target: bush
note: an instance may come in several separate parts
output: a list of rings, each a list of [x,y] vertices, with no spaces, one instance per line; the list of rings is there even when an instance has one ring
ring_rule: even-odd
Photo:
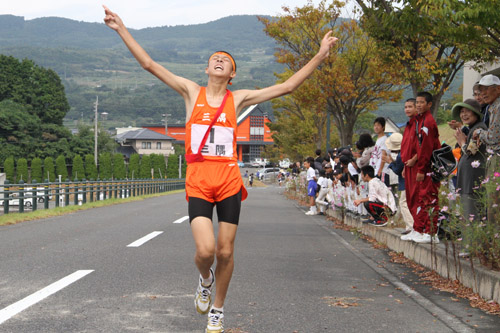
[[[135,179],[140,178],[140,156],[137,154],[132,154],[130,157],[128,169],[128,174],[131,179]]]
[[[31,163],[31,181],[32,183],[35,181],[41,183],[39,182],[44,182],[42,170],[42,160],[39,158],[34,158]]]
[[[29,177],[28,173],[28,169],[27,160],[24,158],[20,158],[17,162],[16,178],[16,182],[18,182],[19,183],[22,179],[24,183],[28,183]]]
[[[140,166],[140,178],[143,179],[149,179],[152,177],[151,174],[151,157],[148,155],[144,155],[143,157],[142,155]]]
[[[53,158],[51,157],[46,157],[44,161],[43,172],[43,178],[48,177],[45,179],[49,179],[50,182],[55,182],[56,178],[56,176]]]
[[[65,182],[64,181],[69,178],[67,167],[65,158],[63,155],[59,155],[56,159],[56,173],[58,176],[61,175],[61,181]]]
[[[122,154],[120,153],[115,153],[113,156],[113,178],[116,179],[125,179],[126,177],[126,171],[124,159]]]
[[[179,177],[178,164],[178,155],[172,154],[171,153],[168,157],[167,164],[167,178],[177,178]]]
[[[73,165],[72,172],[73,180],[81,180],[85,179],[85,171],[82,157],[80,155],[76,155],[73,159]]]
[[[15,164],[14,159],[13,157],[9,157],[5,159],[4,166],[4,171],[6,175],[6,179],[12,183],[13,181],[14,183],[15,169]]]
[[[86,154],[88,155],[85,155],[85,171],[86,179],[90,179],[97,180],[98,177],[97,166],[95,165],[94,156],[90,154]]]
[[[105,179],[111,179],[112,177],[112,163],[111,154],[107,152],[102,154],[99,157],[99,175],[100,179],[104,180]]]

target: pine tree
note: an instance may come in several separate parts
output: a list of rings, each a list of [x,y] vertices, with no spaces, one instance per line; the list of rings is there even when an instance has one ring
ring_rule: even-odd
[[[31,182],[35,181],[40,183],[44,182],[44,180],[42,170],[42,160],[39,158],[34,158],[31,163]]]
[[[17,162],[16,177],[16,181],[19,182],[23,179],[24,183],[28,183],[29,177],[28,173],[28,169],[27,160],[24,158],[20,158]]]
[[[99,157],[99,175],[100,179],[104,180],[104,179],[108,180],[112,178],[112,161],[111,154],[107,152],[102,154]]]
[[[56,172],[58,176],[61,175],[61,181],[65,182],[68,177],[69,177],[67,168],[66,161],[65,157],[63,155],[59,155],[56,159]]]
[[[143,155],[141,159],[140,168],[140,178],[143,179],[151,179],[151,159],[149,155]]]
[[[13,157],[9,157],[5,159],[4,166],[4,171],[6,175],[6,179],[12,183],[15,179],[14,180],[15,172],[15,164],[14,159]]]
[[[54,161],[52,157],[46,157],[44,160],[43,175],[44,179],[49,179],[50,182],[54,182],[56,180],[56,176],[54,164]]]
[[[113,178],[116,180],[126,179],[126,171],[124,159],[122,154],[120,153],[115,153],[113,156]]]
[[[179,177],[178,166],[178,156],[174,154],[170,154],[168,157],[167,166],[167,178],[177,178]]]
[[[139,154],[132,154],[130,157],[128,171],[129,178],[134,179],[140,178],[140,158]]]
[[[85,173],[83,161],[82,157],[79,155],[75,155],[74,159],[73,157],[73,161],[72,176],[73,180],[81,180],[85,179]]]

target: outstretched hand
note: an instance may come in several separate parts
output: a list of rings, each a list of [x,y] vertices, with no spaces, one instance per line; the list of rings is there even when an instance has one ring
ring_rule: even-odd
[[[123,26],[123,23],[119,16],[115,13],[110,10],[109,8],[104,5],[103,6],[105,12],[105,16],[104,21],[107,26],[116,31],[117,30],[122,26]]]
[[[330,48],[334,45],[335,45],[338,40],[338,38],[330,35],[334,34],[333,33],[333,31],[328,31],[323,38],[321,42],[320,51],[319,49],[318,54],[325,58],[327,58],[328,57]]]

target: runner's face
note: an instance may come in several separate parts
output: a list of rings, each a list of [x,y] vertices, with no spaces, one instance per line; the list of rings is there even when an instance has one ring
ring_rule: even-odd
[[[416,107],[415,103],[411,102],[406,102],[404,108],[405,114],[410,118],[416,115],[417,113]]]
[[[233,72],[232,64],[230,59],[228,56],[221,54],[215,54],[215,55],[211,57],[209,61],[209,65],[208,69],[212,72],[217,73],[222,73],[229,74]]]

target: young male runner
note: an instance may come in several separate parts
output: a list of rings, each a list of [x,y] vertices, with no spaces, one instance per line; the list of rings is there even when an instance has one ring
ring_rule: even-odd
[[[186,154],[196,154],[209,124],[213,119],[227,92],[228,96],[224,109],[211,131],[210,139],[202,151],[205,161],[189,163],[186,176],[186,193],[192,232],[196,247],[195,263],[200,273],[200,281],[195,297],[196,310],[203,314],[208,313],[208,324],[205,332],[223,332],[223,307],[234,266],[233,255],[235,237],[239,219],[241,203],[247,196],[237,163],[236,138],[237,116],[243,108],[291,93],[328,57],[330,48],[336,43],[337,38],[331,36],[331,31],[324,36],[318,53],[302,68],[283,83],[258,90],[239,90],[232,92],[227,91],[227,85],[236,75],[236,63],[228,52],[216,52],[210,57],[205,71],[208,76],[207,87],[200,87],[197,83],[176,75],[152,60],[142,47],[137,43],[128,31],[119,16],[105,7],[105,24],[117,32],[139,64],[181,95],[185,101],[186,111]],[[219,228],[216,242],[212,220],[212,215],[214,204],[217,209]],[[211,289],[214,283],[217,291],[212,305]],[[215,275],[211,268],[216,256],[217,261]]]

